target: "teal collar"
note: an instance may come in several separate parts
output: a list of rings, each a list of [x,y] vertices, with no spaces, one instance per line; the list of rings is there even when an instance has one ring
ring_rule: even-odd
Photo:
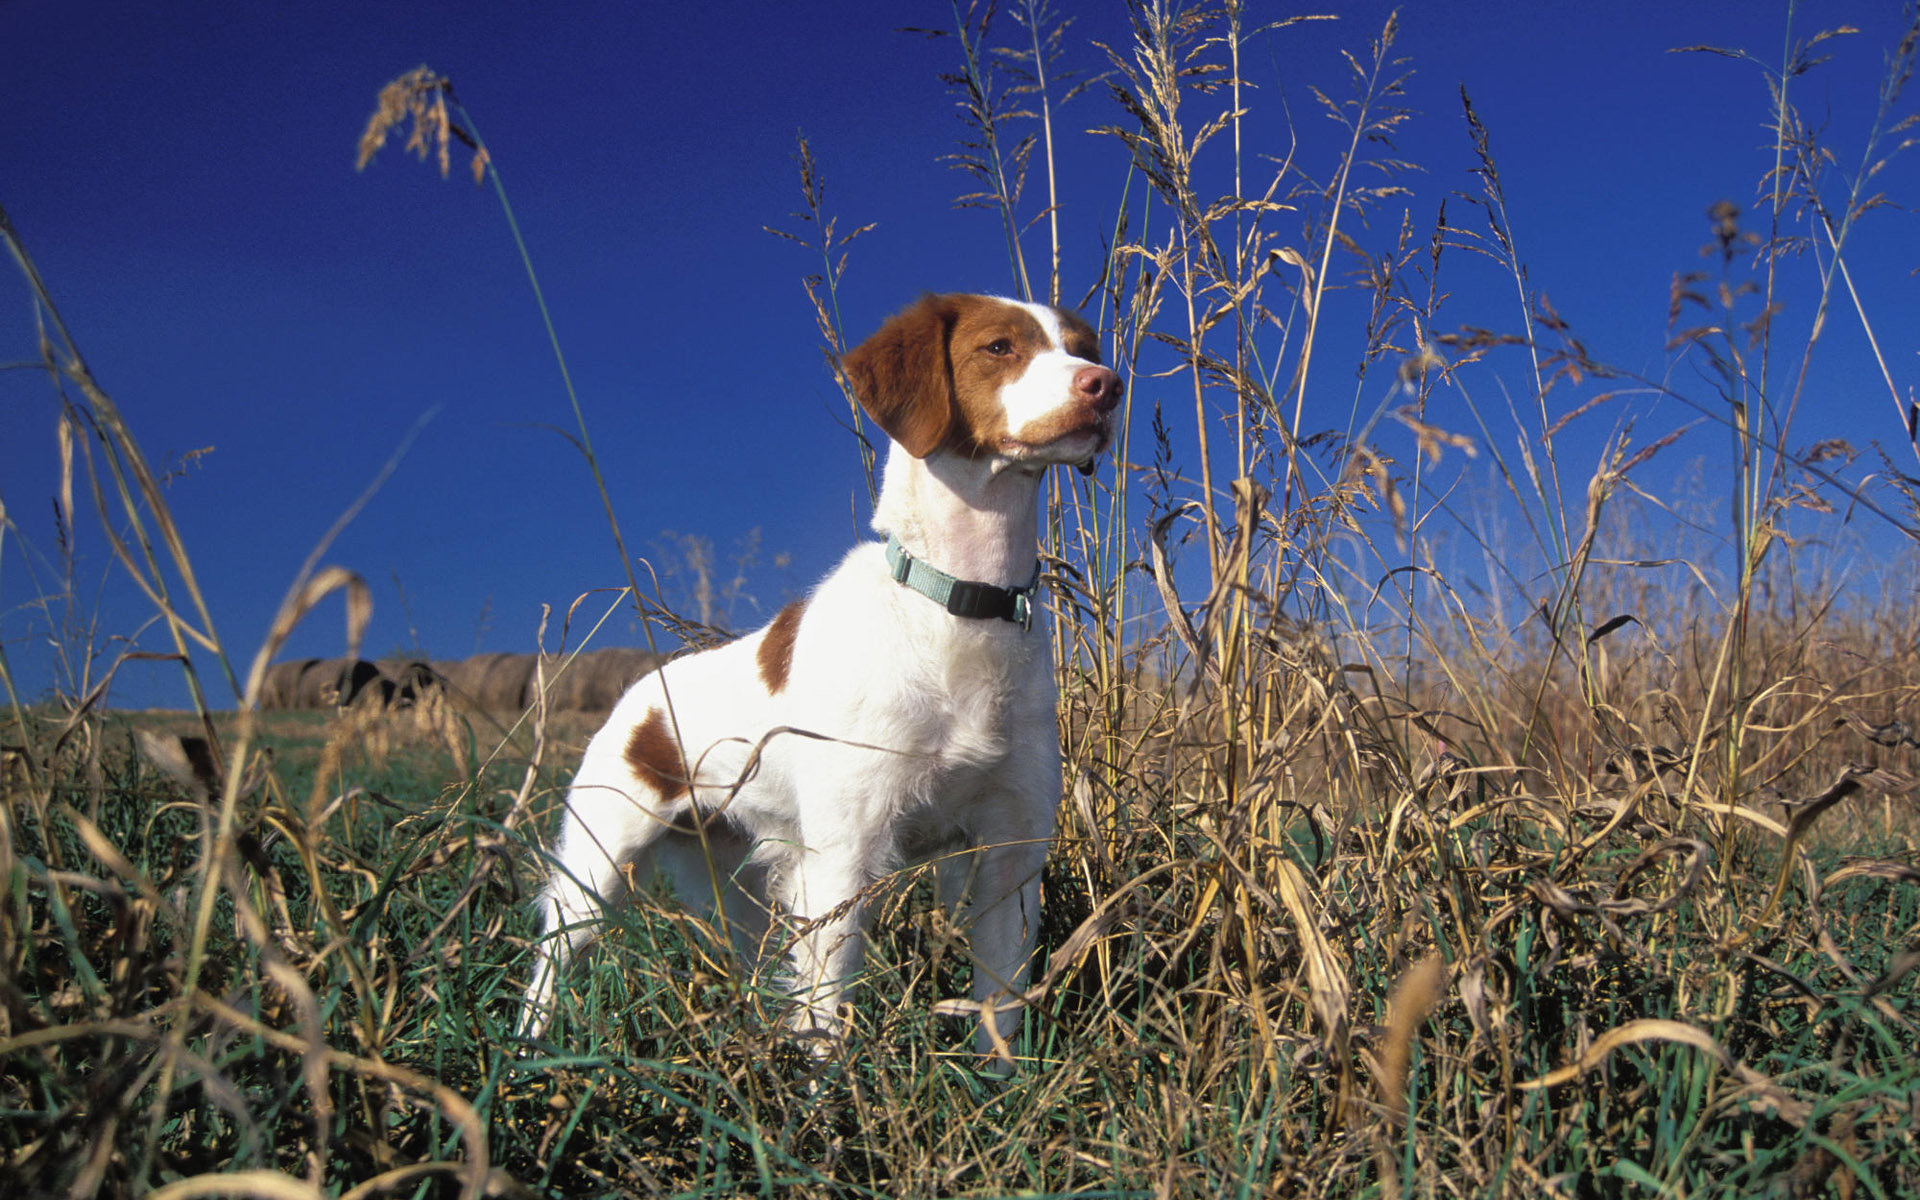
[[[1036,560],[1032,582],[1022,588],[1006,588],[984,583],[957,579],[912,556],[895,537],[889,536],[886,546],[886,558],[895,581],[943,606],[950,614],[969,619],[1002,619],[1018,625],[1025,631],[1031,628],[1033,613],[1032,597],[1039,583],[1040,565]]]

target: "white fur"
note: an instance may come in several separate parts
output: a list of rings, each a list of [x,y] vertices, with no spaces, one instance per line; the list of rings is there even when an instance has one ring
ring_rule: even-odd
[[[1057,348],[1045,352],[1035,358],[1020,379],[1002,392],[1002,399],[1010,434],[1019,441],[1026,441],[1023,432],[1052,416],[1058,409],[1061,395],[1069,391],[1072,373],[1087,363]],[[1055,347],[1061,345],[1062,333],[1059,317],[1050,309],[1036,305],[1022,305],[1033,312]]]
[[[773,931],[790,931],[797,1027],[836,1034],[842,991],[860,967],[862,915],[876,881],[910,862],[933,859],[942,902],[967,907],[981,1020],[976,1049],[1003,1070],[1035,944],[1043,866],[1061,783],[1055,692],[1045,625],[959,617],[895,581],[879,543],[857,546],[813,591],[800,615],[785,686],[769,695],[760,658],[766,628],[722,647],[675,660],[628,691],[589,746],[570,791],[551,883],[541,902],[547,919],[522,1020],[522,1034],[539,1037],[551,1017],[560,972],[625,886],[621,865],[643,890],[659,880],[682,904],[727,919],[737,941],[750,946]],[[920,459],[892,444],[873,523],[923,561],[958,578],[1021,587],[1033,578],[1039,481],[1048,465],[1088,461],[1107,444],[1118,379],[1062,349],[1062,323],[1050,308],[1022,305],[1040,321],[1049,342],[999,394],[1008,434],[1077,413],[1087,418],[1070,434],[973,458],[939,447]],[[693,773],[696,786],[666,800],[628,761],[634,732],[662,712]],[[977,316],[1009,301],[976,297],[929,297]]]

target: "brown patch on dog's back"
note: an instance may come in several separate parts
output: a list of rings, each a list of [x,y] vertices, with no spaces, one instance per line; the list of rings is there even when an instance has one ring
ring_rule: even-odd
[[[625,757],[637,780],[654,790],[662,801],[674,799],[688,791],[686,773],[679,747],[668,726],[665,715],[660,709],[652,709],[645,720],[635,727],[626,747]]]
[[[756,656],[761,679],[770,695],[779,694],[786,685],[790,672],[793,652],[801,617],[805,607],[805,600],[791,602],[781,609],[769,626],[757,650]]]

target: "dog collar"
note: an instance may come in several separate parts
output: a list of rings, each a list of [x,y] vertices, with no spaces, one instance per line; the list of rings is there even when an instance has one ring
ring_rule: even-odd
[[[1039,582],[1040,563],[1036,561],[1033,580],[1025,587],[1009,588],[978,582],[957,579],[912,556],[895,536],[889,536],[886,546],[886,559],[896,582],[940,604],[952,615],[973,619],[1003,619],[1030,631],[1033,614],[1032,596]]]

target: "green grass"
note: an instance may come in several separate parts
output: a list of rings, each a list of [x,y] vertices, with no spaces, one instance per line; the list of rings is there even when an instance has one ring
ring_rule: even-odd
[[[912,881],[881,921],[848,1048],[817,1070],[778,1033],[778,991],[736,977],[669,913],[631,908],[573,976],[556,1050],[519,1059],[508,1036],[533,926],[534,863],[502,826],[523,771],[507,760],[462,790],[428,748],[344,761],[321,795],[358,794],[314,826],[297,819],[325,746],[324,717],[283,713],[259,733],[288,788],[244,805],[239,872],[216,912],[201,994],[163,1107],[156,1073],[167,1059],[200,849],[200,806],[126,752],[125,724],[178,725],[177,717],[103,720],[98,793],[78,782],[53,792],[44,822],[16,803],[8,858],[5,1147],[14,1180],[52,1195],[82,1182],[94,1147],[115,1148],[97,1168],[109,1193],[194,1173],[269,1168],[304,1176],[317,1150],[334,1187],[417,1163],[473,1163],[459,1121],[483,1128],[489,1167],[559,1194],[1184,1194],[1347,1194],[1376,1185],[1384,1154],[1415,1193],[1757,1194],[1796,1171],[1852,1174],[1862,1194],[1901,1195],[1920,1175],[1911,1114],[1920,1086],[1909,1017],[1912,982],[1867,996],[1920,921],[1913,880],[1853,874],[1826,886],[1816,907],[1795,887],[1772,927],[1730,952],[1727,898],[1671,855],[1617,888],[1652,840],[1641,830],[1605,837],[1575,874],[1553,867],[1566,848],[1510,801],[1478,814],[1436,801],[1357,817],[1318,843],[1298,830],[1265,851],[1295,864],[1344,980],[1344,1028],[1331,1029],[1279,900],[1250,885],[1275,876],[1192,812],[1172,846],[1136,847],[1118,885],[1087,882],[1089,860],[1070,832],[1049,873],[1047,993],[1022,1034],[1023,1070],[1004,1088],[975,1073],[965,1022],[929,1015],[938,1000],[965,994],[966,965],[954,932]],[[1447,959],[1451,984],[1414,1042],[1407,1136],[1385,1119],[1376,1086],[1392,983],[1429,948]],[[1527,1089],[1608,1031],[1647,1018],[1689,1023],[1729,1057],[1661,1038],[1627,1044],[1564,1085]],[[1815,879],[1844,875],[1879,832],[1852,842],[1825,839],[1804,857]],[[265,925],[251,938],[232,921],[236,891]],[[1101,935],[1071,961],[1062,949],[1090,919]],[[321,1070],[301,1052],[310,1032],[337,1056]],[[1871,825],[1873,803],[1845,800],[1835,816]],[[1233,910],[1209,898],[1237,874],[1245,891]],[[471,1118],[426,1081],[472,1104]]]
[[[1676,331],[1675,350],[1718,382],[1686,399],[1744,448],[1705,515],[1655,500],[1635,483],[1663,436],[1579,472],[1555,453],[1559,432],[1622,375],[1594,361],[1524,281],[1490,137],[1468,110],[1482,190],[1449,247],[1470,243],[1515,280],[1515,341],[1411,338],[1445,327],[1378,177],[1402,114],[1391,26],[1355,61],[1355,100],[1330,107],[1353,135],[1320,176],[1276,179],[1282,214],[1242,162],[1187,157],[1229,92],[1184,88],[1174,68],[1199,52],[1231,78],[1234,12],[1165,27],[1138,11],[1137,44],[1115,51],[1129,124],[1117,131],[1138,167],[1104,231],[1113,250],[1088,306],[1129,382],[1128,439],[1112,481],[1059,479],[1046,533],[1068,779],[1049,871],[1039,991],[1001,1085],[975,1070],[966,1021],[939,1014],[968,989],[963,937],[909,875],[884,903],[846,1043],[818,1064],[791,1043],[768,981],[744,977],[685,919],[651,904],[625,910],[570,976],[552,1047],[523,1054],[509,1036],[527,969],[542,838],[590,727],[575,719],[92,710],[86,678],[54,704],[28,707],[12,694],[0,807],[0,1187],[8,1195],[1902,1196],[1920,1193],[1920,824],[1912,807],[1919,745],[1898,724],[1920,693],[1920,606],[1851,592],[1824,572],[1818,512],[1804,510],[1817,462],[1783,449],[1817,331],[1789,346],[1742,287],[1801,308],[1841,305],[1837,271],[1727,254],[1720,325]],[[1445,429],[1390,434],[1357,409],[1345,428],[1318,434],[1299,423],[1328,369],[1328,278],[1358,249],[1406,269],[1371,275],[1372,325],[1362,371],[1392,371],[1419,426],[1443,392],[1471,412],[1498,484],[1485,503],[1515,533],[1476,544],[1420,442],[1455,453]],[[1045,7],[1016,3],[1017,34],[960,12],[964,70],[955,75],[980,131],[965,169],[1018,243],[1020,163],[1044,164],[1005,139],[1060,88]],[[118,555],[125,573],[152,581],[182,642],[201,610],[184,535],[56,319],[55,365],[102,471],[107,522],[139,531]],[[1843,265],[1865,208],[1817,172],[1818,147],[1791,114],[1797,59],[1771,73],[1782,213],[1803,214]],[[845,346],[835,289],[850,238],[819,209],[819,165],[803,153],[812,242],[827,272],[806,282],[830,348]],[[138,730],[209,739],[227,772],[209,788],[145,765]],[[359,581],[311,568],[253,667],[220,669],[256,693],[262,668],[321,597]],[[1532,392],[1516,397],[1522,449],[1474,401],[1503,348]],[[1211,207],[1196,176],[1249,173],[1245,203]],[[1061,286],[1035,245],[1011,263],[1037,294]],[[1912,38],[1894,49],[1891,138]],[[1467,579],[1459,547],[1485,553],[1489,578]]]

